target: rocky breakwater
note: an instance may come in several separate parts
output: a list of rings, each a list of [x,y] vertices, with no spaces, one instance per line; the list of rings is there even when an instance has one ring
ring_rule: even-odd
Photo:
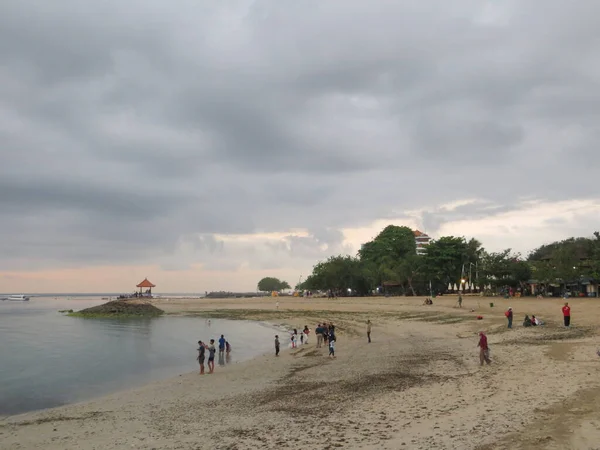
[[[110,301],[104,304],[69,313],[68,315],[73,317],[94,318],[145,318],[158,317],[165,312],[146,301],[136,299],[134,300],[120,300]]]

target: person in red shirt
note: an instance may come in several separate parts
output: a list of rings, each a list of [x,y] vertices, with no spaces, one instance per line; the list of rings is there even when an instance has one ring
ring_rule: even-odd
[[[562,309],[564,320],[564,326],[566,327],[570,327],[570,308],[568,303],[565,303],[565,304]]]
[[[479,341],[478,346],[480,349],[480,363],[483,367],[484,361],[488,364],[492,363],[489,357],[489,349],[487,339],[487,337],[483,331],[482,330],[479,334],[480,338]]]

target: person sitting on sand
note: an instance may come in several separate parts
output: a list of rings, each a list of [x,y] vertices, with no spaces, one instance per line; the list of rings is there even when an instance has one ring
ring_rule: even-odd
[[[526,327],[530,327],[532,326],[532,322],[528,315],[526,315],[524,320],[523,322],[523,326]]]
[[[544,324],[545,323],[534,315],[533,314],[531,318],[532,326],[539,326]]]
[[[214,362],[216,350],[214,343],[215,343],[214,339],[210,339],[210,345],[208,346],[209,354],[208,362],[209,374],[212,374],[214,371]]]

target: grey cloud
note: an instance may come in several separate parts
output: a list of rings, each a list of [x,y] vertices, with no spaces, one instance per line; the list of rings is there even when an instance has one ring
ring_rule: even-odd
[[[42,3],[27,0],[0,2],[0,268],[30,268],[154,261],[174,270],[197,262],[234,271],[242,262],[272,268],[278,261],[300,269],[320,258],[346,251],[340,229],[424,208],[421,221],[429,231],[457,218],[477,218],[516,206],[524,195],[547,201],[597,197],[594,162],[598,134],[597,109],[598,1],[582,0],[573,5],[557,0],[547,0],[542,13],[538,2],[433,1],[426,4],[395,2],[291,2],[268,0],[219,3],[200,1],[167,5],[159,0],[104,3],[85,7],[67,0]],[[244,245],[219,242],[212,235],[281,232],[301,228],[310,230],[310,236]],[[473,196],[485,202],[450,211],[440,210],[436,205]]]

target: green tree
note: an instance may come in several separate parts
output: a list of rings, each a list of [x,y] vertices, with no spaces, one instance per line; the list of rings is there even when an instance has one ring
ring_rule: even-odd
[[[290,285],[286,281],[282,281],[277,278],[271,277],[265,277],[259,281],[257,286],[258,290],[264,292],[281,291],[286,289],[290,289]]]
[[[371,241],[364,244],[359,252],[359,257],[362,261],[369,262],[380,263],[386,258],[396,260],[402,259],[409,255],[416,255],[416,244],[413,231],[408,227],[404,226],[388,225]]]
[[[592,239],[591,247],[590,268],[590,276],[596,280],[600,279],[600,232],[596,231],[594,234],[594,239]]]
[[[359,259],[362,264],[363,270],[367,270],[373,283],[377,285],[381,285],[386,281],[402,282],[408,272],[406,259],[416,257],[416,245],[414,233],[409,227],[403,226],[389,225],[382,230],[373,240],[363,244],[358,254]]]
[[[462,275],[463,267],[467,266],[471,262],[469,258],[475,256],[469,254],[470,249],[468,244],[463,237],[446,236],[433,241],[427,246],[427,251],[423,257],[423,268],[424,272],[435,284],[437,289],[445,290],[445,286],[449,283],[458,283]]]
[[[331,257],[325,261],[321,261],[314,266],[312,272],[301,285],[301,289],[318,290],[327,290],[331,289],[337,291],[343,295],[348,295],[348,288],[359,295],[366,295],[370,293],[373,284],[371,271],[368,266],[363,263],[357,258],[340,255]]]
[[[510,248],[500,252],[491,252],[493,253],[482,252],[479,266],[480,268],[480,279],[483,285],[489,284],[496,288],[507,286],[514,287],[520,287],[525,291],[526,285],[532,275],[531,268],[529,264],[521,259],[520,255],[512,253]]]

